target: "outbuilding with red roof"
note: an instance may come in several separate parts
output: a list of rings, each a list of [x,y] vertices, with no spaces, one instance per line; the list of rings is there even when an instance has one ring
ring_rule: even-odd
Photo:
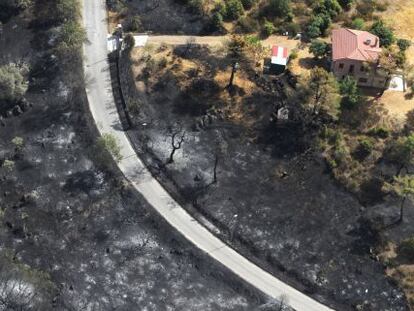
[[[289,60],[289,52],[287,48],[281,46],[273,45],[271,49],[270,68],[268,69],[270,69],[269,73],[275,74],[279,74],[284,72],[286,68],[287,64]]]

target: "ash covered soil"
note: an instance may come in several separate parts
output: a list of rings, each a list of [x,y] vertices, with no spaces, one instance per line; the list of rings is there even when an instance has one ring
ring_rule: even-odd
[[[128,18],[138,14],[142,23],[142,28],[155,34],[190,34],[194,35],[209,32],[208,25],[209,16],[200,16],[199,14],[195,14],[185,5],[185,1],[157,0],[135,1],[121,2],[117,0],[107,0],[108,8],[122,12],[121,16],[126,19],[127,24]],[[125,7],[126,9],[121,9]]]
[[[74,68],[72,73],[64,72],[49,63],[51,56],[42,49],[48,45],[51,29],[37,29],[29,27],[30,13],[13,19],[4,24],[0,44],[0,64],[23,61],[30,63],[32,79],[27,97],[28,105],[23,112],[17,109],[14,114],[6,114],[12,107],[2,108],[3,123],[0,129],[0,156],[2,164],[5,158],[14,160],[15,165],[11,172],[0,166],[0,220],[0,254],[11,253],[14,261],[24,263],[29,271],[43,271],[51,281],[50,290],[46,295],[30,286],[35,298],[24,310],[254,310],[262,310],[275,305],[240,284],[217,265],[210,262],[174,233],[128,185],[116,171],[112,173],[98,165],[90,148],[96,136],[85,100],[83,86],[69,83],[78,80],[67,78],[80,73]],[[23,138],[24,144],[22,151],[17,152],[11,141],[16,136]],[[7,267],[3,265],[0,269],[0,282],[7,282]]]
[[[384,267],[376,259],[373,251],[381,238],[364,216],[367,208],[363,206],[351,195],[335,184],[319,155],[309,148],[306,134],[293,124],[279,126],[270,120],[276,95],[269,93],[271,81],[258,81],[255,93],[242,99],[248,114],[259,120],[248,127],[228,120],[220,114],[216,108],[222,105],[217,97],[218,88],[212,81],[222,62],[214,60],[215,56],[208,53],[205,48],[184,47],[173,50],[177,58],[196,59],[210,68],[207,74],[191,73],[194,84],[185,89],[181,88],[176,76],[167,72],[155,81],[153,76],[131,75],[127,60],[122,66],[123,84],[129,99],[140,101],[139,110],[131,112],[135,124],[128,132],[138,151],[152,171],[187,209],[198,217],[241,252],[289,283],[339,310],[408,310],[404,294],[392,280],[384,275]],[[167,163],[172,149],[171,144],[174,132],[178,138],[185,134],[181,148],[176,151],[172,163]],[[145,93],[134,89],[135,81],[143,81],[147,84]],[[214,165],[217,159],[217,182],[214,184]]]

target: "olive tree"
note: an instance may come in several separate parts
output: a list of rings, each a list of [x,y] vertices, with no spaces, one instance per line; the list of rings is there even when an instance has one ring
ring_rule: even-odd
[[[392,142],[385,155],[386,159],[400,166],[397,175],[400,175],[403,169],[413,165],[414,163],[414,134],[411,134],[405,137],[400,137],[399,139]]]
[[[316,58],[322,58],[326,56],[329,51],[329,45],[325,42],[321,40],[312,40],[309,49],[310,53],[312,53],[315,57]]]
[[[302,82],[301,89],[301,96],[305,111],[307,111],[310,116],[320,116],[335,120],[338,116],[340,99],[339,95],[337,82],[332,74],[321,68],[313,68],[309,78]]]
[[[356,79],[350,76],[346,76],[343,80],[341,80],[339,84],[339,88],[340,92],[343,97],[341,103],[344,108],[352,108],[356,107],[358,103],[359,103],[361,98],[359,90]]]
[[[235,35],[233,35],[230,40],[227,44],[226,49],[227,47],[227,57],[231,63],[232,69],[231,76],[229,82],[228,87],[232,87],[235,75],[235,73],[240,62],[245,59],[245,55],[247,44],[245,38],[241,36]]]
[[[395,40],[395,36],[392,29],[385,24],[382,20],[376,20],[369,31],[376,35],[380,38],[381,47],[382,46],[388,47],[393,44]]]
[[[27,82],[22,73],[20,68],[14,65],[7,65],[3,66],[0,66],[0,101],[15,102],[21,99],[24,95],[27,90],[28,86]]]
[[[386,183],[384,186],[385,190],[400,198],[400,211],[398,221],[397,219],[396,224],[403,222],[405,203],[407,199],[412,199],[414,196],[414,175],[406,175],[404,176],[398,176],[394,177],[394,180],[390,183]]]

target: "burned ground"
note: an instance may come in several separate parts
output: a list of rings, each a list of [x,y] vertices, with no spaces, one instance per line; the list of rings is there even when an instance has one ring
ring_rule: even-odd
[[[320,155],[311,148],[310,137],[298,124],[278,124],[274,122],[274,109],[283,103],[284,97],[273,90],[274,82],[258,77],[250,77],[250,82],[239,80],[237,92],[229,96],[221,82],[217,93],[204,98],[202,92],[194,92],[188,97],[188,82],[199,78],[219,82],[231,75],[208,60],[213,56],[204,49],[204,57],[198,48],[193,48],[190,54],[177,56],[165,55],[162,49],[157,51],[166,58],[163,65],[146,77],[128,70],[129,63],[122,69],[124,90],[132,90],[131,85],[145,81],[147,94],[133,90],[127,94],[128,100],[140,100],[138,113],[132,113],[135,127],[129,131],[130,138],[150,169],[179,200],[195,215],[203,215],[207,226],[214,226],[221,236],[244,254],[292,284],[340,310],[352,310],[360,307],[366,310],[408,310],[404,294],[384,273],[384,268],[375,257],[374,250],[380,241],[380,236],[366,219],[366,211],[376,208],[361,205],[357,199],[338,186],[332,179]],[[176,151],[173,163],[167,164],[171,149],[172,135],[179,124],[179,133],[185,132],[185,139],[180,149]],[[197,76],[190,78],[190,73],[179,66],[189,67],[195,58]],[[148,59],[135,57],[134,62],[145,63]],[[217,162],[217,183],[214,179],[214,166]],[[189,106],[196,102],[196,110]],[[178,65],[181,70],[173,71]],[[154,59],[157,53],[151,52]],[[391,205],[387,209],[394,211]]]
[[[15,114],[1,111],[3,125],[0,129],[0,221],[0,251],[11,255],[13,263],[22,263],[33,278],[40,272],[46,277],[37,280],[33,284],[43,281],[48,290],[46,295],[34,288],[35,296],[32,306],[26,310],[134,310],[138,308],[142,310],[253,310],[264,303],[265,299],[246,288],[241,287],[239,281],[232,277],[219,266],[212,264],[179,236],[174,233],[129,186],[115,168],[96,165],[96,158],[91,149],[97,134],[88,110],[82,83],[68,84],[76,74],[81,82],[80,67],[74,67],[70,73],[55,68],[45,72],[51,56],[37,47],[49,45],[44,41],[49,39],[50,29],[28,28],[30,14],[20,17],[12,18],[4,27],[1,45],[1,63],[25,61],[33,68],[29,91],[26,96],[29,104]],[[23,138],[23,146],[18,147],[11,142],[16,137]],[[1,267],[0,278],[3,283],[8,274]],[[6,159],[15,165],[4,165]],[[6,51],[20,51],[14,55]],[[26,42],[23,52],[21,42]]]
[[[205,33],[208,29],[209,22],[208,16],[203,16],[190,10],[189,8],[178,1],[172,0],[131,1],[125,2],[110,0],[109,3],[114,2],[116,5],[108,5],[112,10],[113,21],[122,22],[127,29],[131,19],[135,16],[139,16],[142,26],[140,31],[151,32],[155,34],[182,33],[195,35]]]

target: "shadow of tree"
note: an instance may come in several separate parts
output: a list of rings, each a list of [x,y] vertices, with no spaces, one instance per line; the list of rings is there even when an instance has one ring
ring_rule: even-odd
[[[305,69],[310,70],[316,67],[319,67],[329,70],[329,65],[326,59],[317,59],[310,57],[306,57],[299,59],[298,63],[300,67],[304,68]]]

